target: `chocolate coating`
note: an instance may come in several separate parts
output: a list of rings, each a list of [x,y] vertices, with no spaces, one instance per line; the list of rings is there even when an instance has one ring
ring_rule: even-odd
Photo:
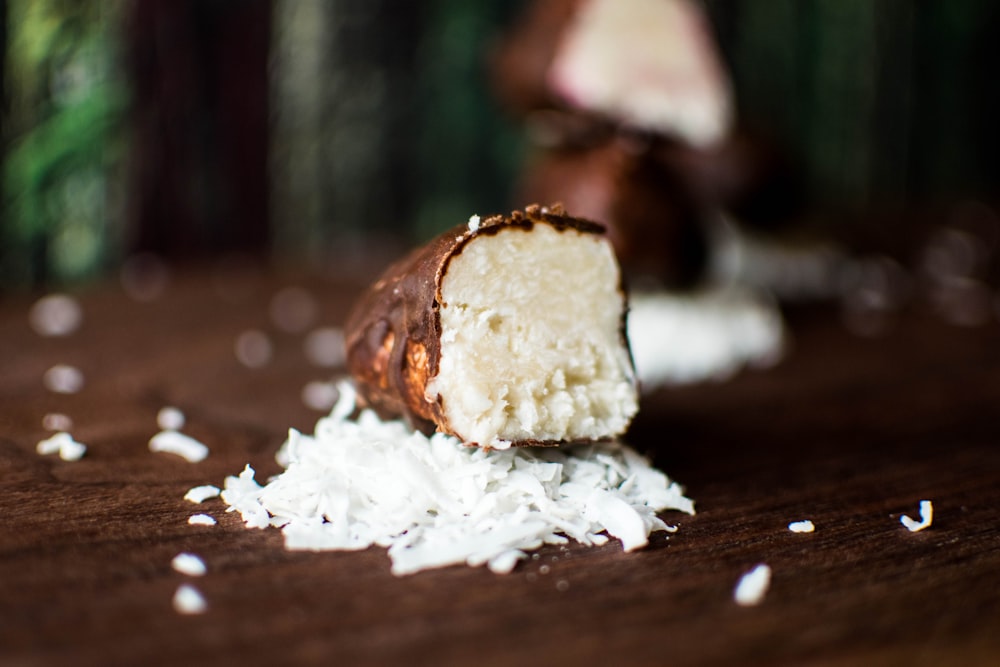
[[[373,408],[384,418],[403,417],[413,426],[427,433],[437,430],[456,435],[445,417],[441,403],[425,397],[428,382],[437,375],[440,360],[442,327],[440,319],[441,285],[451,259],[461,253],[466,244],[481,235],[493,235],[512,226],[530,230],[535,224],[547,224],[560,231],[570,229],[589,234],[604,234],[605,228],[600,224],[566,215],[558,204],[548,209],[533,204],[506,217],[497,214],[482,220],[478,229],[473,231],[464,223],[445,232],[389,267],[375,283],[362,295],[349,314],[345,329],[347,364],[363,404]],[[557,444],[526,441],[513,444]],[[624,340],[624,312],[621,332]]]
[[[633,284],[653,283],[670,288],[689,286],[700,277],[707,258],[707,242],[701,222],[699,206],[681,180],[646,150],[631,145],[626,138],[587,148],[538,151],[521,178],[519,195],[526,201],[560,201],[576,214],[605,223],[623,271]]]
[[[700,150],[661,138],[656,139],[650,149],[651,155],[680,179],[691,193],[706,207],[718,207],[732,214],[740,224],[763,230],[777,229],[802,217],[805,203],[805,194],[801,171],[797,170],[791,156],[780,149],[776,142],[753,134],[744,129],[738,129],[724,141],[709,149]]]

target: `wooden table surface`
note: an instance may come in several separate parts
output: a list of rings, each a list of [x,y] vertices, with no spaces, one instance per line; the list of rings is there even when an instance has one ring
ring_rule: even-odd
[[[668,539],[658,534],[647,549],[625,555],[615,541],[601,548],[547,547],[506,576],[462,565],[396,579],[383,549],[349,553],[287,552],[277,530],[250,530],[216,498],[196,507],[182,498],[190,486],[220,483],[250,462],[262,478],[280,471],[273,457],[289,426],[310,432],[319,415],[300,399],[303,385],[337,373],[310,364],[302,350],[304,334],[280,332],[268,318],[268,300],[282,287],[301,284],[322,304],[315,326],[339,324],[360,283],[331,276],[256,275],[239,290],[222,289],[212,270],[177,272],[160,299],[138,303],[114,283],[81,291],[84,325],[67,338],[42,338],[27,323],[32,296],[3,297],[0,315],[0,665],[374,664],[831,665],[1000,665],[1000,324],[956,328],[926,314],[909,314],[881,338],[859,338],[844,330],[834,312],[821,307],[789,317],[794,344],[788,358],[774,369],[744,372],[729,382],[660,391],[648,398],[628,440],[689,491],[698,515],[664,514],[681,528]],[[178,406],[188,417],[184,431],[210,446],[211,455],[199,464],[147,450],[160,407]],[[70,415],[75,438],[90,447],[82,461],[68,462],[35,453],[45,413]],[[210,603],[206,614],[187,616],[174,612],[171,596],[188,578],[171,569],[172,557],[185,550],[201,555],[208,575],[193,581]],[[735,605],[732,591],[741,574],[762,561],[774,570],[771,589],[759,607]],[[267,332],[274,344],[272,361],[257,370],[240,365],[233,352],[234,339],[249,328]],[[77,394],[46,391],[41,375],[58,362],[77,366],[87,382]],[[902,513],[916,517],[921,499],[934,501],[934,525],[912,534],[898,522]],[[217,517],[216,527],[191,527],[186,518],[198,510]],[[793,534],[786,524],[805,517],[816,523],[814,534]]]

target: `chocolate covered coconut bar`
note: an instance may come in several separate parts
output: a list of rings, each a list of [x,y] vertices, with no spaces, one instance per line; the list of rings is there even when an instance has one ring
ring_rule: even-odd
[[[636,382],[625,331],[626,301],[617,260],[600,224],[566,215],[558,205],[548,209],[535,205],[507,216],[472,217],[468,222],[446,232],[390,267],[361,298],[349,316],[345,332],[348,364],[363,402],[384,416],[402,416],[424,432],[437,430],[484,447],[502,448],[512,445],[546,445],[611,438],[623,434],[638,408]]]

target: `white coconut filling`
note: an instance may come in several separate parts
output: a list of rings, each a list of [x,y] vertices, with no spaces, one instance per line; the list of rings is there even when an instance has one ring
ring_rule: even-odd
[[[475,238],[451,261],[441,282],[441,353],[438,374],[428,385],[428,399],[441,399],[445,416],[455,431],[470,441],[499,447],[516,440],[566,440],[597,439],[622,434],[637,410],[637,397],[630,360],[620,332],[624,303],[617,263],[610,245],[600,236],[538,224],[530,231],[515,227]]]

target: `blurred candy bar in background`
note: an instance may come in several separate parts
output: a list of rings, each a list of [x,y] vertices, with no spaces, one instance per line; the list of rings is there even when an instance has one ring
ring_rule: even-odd
[[[926,278],[924,258],[942,244],[955,251],[954,225],[989,256],[991,230],[966,231],[958,219],[992,220],[999,191],[1000,91],[994,84],[1000,8],[988,0],[915,2],[808,0],[749,3],[732,0],[549,0],[474,3],[434,0],[415,6],[382,0],[248,0],[69,3],[52,0],[2,0],[3,113],[0,289],[73,284],[153,262],[276,260],[322,266],[333,261],[377,262],[480,212],[511,210],[534,200],[563,200],[570,212],[609,222],[628,271],[650,285],[684,288],[720,278],[765,286],[780,277],[777,292],[841,297],[848,284],[852,314],[933,291],[936,312],[953,312],[941,301],[989,302],[995,290],[990,259],[977,260],[975,284]],[[831,265],[831,251],[895,262],[915,288],[873,297],[874,271]],[[816,276],[834,276],[815,290]]]

